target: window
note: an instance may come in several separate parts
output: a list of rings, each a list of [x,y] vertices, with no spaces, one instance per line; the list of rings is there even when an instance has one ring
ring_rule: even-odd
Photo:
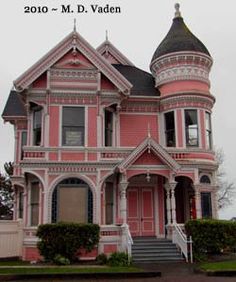
[[[186,142],[186,146],[198,146],[198,129],[197,114],[197,110],[185,110],[185,124]]]
[[[93,223],[93,195],[91,190],[87,184],[82,180],[75,178],[71,178],[63,180],[60,184],[56,186],[53,192],[52,199],[52,221],[53,223],[62,221],[66,222],[89,223]]]
[[[204,114],[206,114],[205,116],[206,136],[206,143],[207,149],[210,149],[208,150],[212,149],[212,136],[211,121],[211,114],[207,112]]]
[[[37,226],[39,223],[39,183],[37,182],[33,182],[35,183],[31,183],[31,226]]]
[[[24,156],[23,147],[27,145],[27,132],[25,131],[21,133],[21,160],[22,160]]]
[[[212,212],[211,197],[211,193],[209,192],[202,192],[201,195],[201,202],[202,214],[202,218],[212,218]]]
[[[202,177],[201,175],[200,182],[201,183],[210,184],[211,183],[210,179],[207,175],[203,175]]]
[[[19,192],[19,211],[18,218],[21,218],[22,220],[23,216],[23,208],[24,198],[24,194],[21,190],[21,192]]]
[[[113,192],[113,183],[107,182],[105,188],[105,194],[106,216],[106,224],[109,225],[109,224],[113,224]]]
[[[166,145],[168,147],[174,147],[176,146],[175,137],[175,124],[174,111],[166,113],[165,114],[165,127]]]
[[[105,146],[110,146],[114,145],[112,143],[113,137],[112,139],[113,135],[113,112],[108,110],[105,110],[104,119],[105,117]]]
[[[41,139],[42,123],[42,110],[40,109],[35,109],[33,113],[33,145],[38,146],[42,145],[41,144]]]
[[[62,127],[62,145],[67,146],[84,146],[84,132],[85,128],[84,124],[85,124],[84,112],[84,108],[82,107],[65,107],[63,108]]]

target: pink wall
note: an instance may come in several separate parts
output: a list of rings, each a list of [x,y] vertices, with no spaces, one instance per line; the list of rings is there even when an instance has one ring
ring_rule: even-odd
[[[33,88],[46,88],[47,86],[47,76],[46,72],[40,76],[37,80],[33,82]]]
[[[202,91],[207,92],[209,91],[209,87],[206,83],[198,81],[190,80],[186,80],[188,81],[180,81],[170,82],[161,86],[160,86],[159,90],[160,88],[161,95],[166,96],[164,95],[172,94],[177,92],[190,91]]]
[[[94,107],[89,107],[88,110],[88,146],[91,147],[96,147],[97,145],[97,109]]]
[[[121,146],[136,146],[142,142],[148,135],[148,124],[150,125],[150,129],[152,138],[158,141],[157,128],[158,127],[157,122],[157,116],[155,115],[140,115],[136,114],[132,115],[125,114],[121,114],[120,117],[120,142]]]
[[[58,146],[59,144],[59,107],[57,106],[50,106],[50,123],[49,128],[50,132],[49,139],[49,146]]]
[[[182,111],[178,109],[176,112],[177,116],[177,129],[178,143],[178,147],[183,147],[183,122]]]

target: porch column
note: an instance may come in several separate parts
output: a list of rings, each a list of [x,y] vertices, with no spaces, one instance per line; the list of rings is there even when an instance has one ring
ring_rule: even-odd
[[[173,181],[174,182],[169,182],[169,184],[171,192],[171,206],[172,220],[172,224],[176,224],[176,205],[175,192],[175,188],[177,184],[177,182]]]
[[[166,200],[167,216],[167,225],[170,225],[171,223],[171,204],[170,200],[171,202],[170,193],[170,188],[168,183],[165,184],[166,196]]]
[[[127,223],[127,203],[126,192],[129,182],[128,182],[124,180],[122,180],[119,184],[120,200],[120,217],[121,217],[123,221],[123,225],[125,223]]]
[[[194,185],[195,197],[196,214],[196,216],[197,219],[201,218],[201,204],[200,189],[200,185]]]

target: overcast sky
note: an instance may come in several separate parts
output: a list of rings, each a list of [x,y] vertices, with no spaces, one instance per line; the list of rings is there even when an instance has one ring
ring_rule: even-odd
[[[96,0],[92,1],[56,0],[10,0],[1,2],[0,17],[1,42],[0,47],[0,114],[2,112],[14,80],[73,30],[73,19],[77,18],[77,30],[93,47],[97,47],[105,38],[105,30],[108,30],[109,40],[138,67],[148,71],[151,58],[155,50],[170,28],[174,14],[174,5],[176,1],[170,0],[150,0],[146,1],[124,0]],[[236,181],[236,141],[236,92],[235,88],[236,64],[236,0],[221,1],[209,0],[180,0],[180,9],[185,22],[190,29],[206,46],[212,55],[214,62],[210,77],[211,81],[211,92],[216,98],[213,117],[214,143],[217,148],[223,148],[225,155],[225,168],[229,181]],[[13,146],[14,139],[13,128],[10,124],[4,124],[0,121],[0,167],[2,171],[4,162],[13,160],[14,151]],[[121,6],[121,14],[93,14],[90,10],[83,14],[74,13],[69,14],[61,13],[61,5],[71,4],[72,9],[78,4],[88,5],[93,4],[103,5],[107,3],[114,6]],[[48,6],[49,13],[24,13],[24,6]],[[221,218],[230,218],[236,215],[236,202],[235,205],[219,213]],[[51,11],[52,7],[59,10]]]

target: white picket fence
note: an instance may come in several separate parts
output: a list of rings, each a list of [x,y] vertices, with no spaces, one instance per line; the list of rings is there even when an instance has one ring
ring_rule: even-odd
[[[0,222],[0,258],[21,257],[22,255],[22,246],[23,234],[22,221],[20,220],[16,221],[4,220]]]

